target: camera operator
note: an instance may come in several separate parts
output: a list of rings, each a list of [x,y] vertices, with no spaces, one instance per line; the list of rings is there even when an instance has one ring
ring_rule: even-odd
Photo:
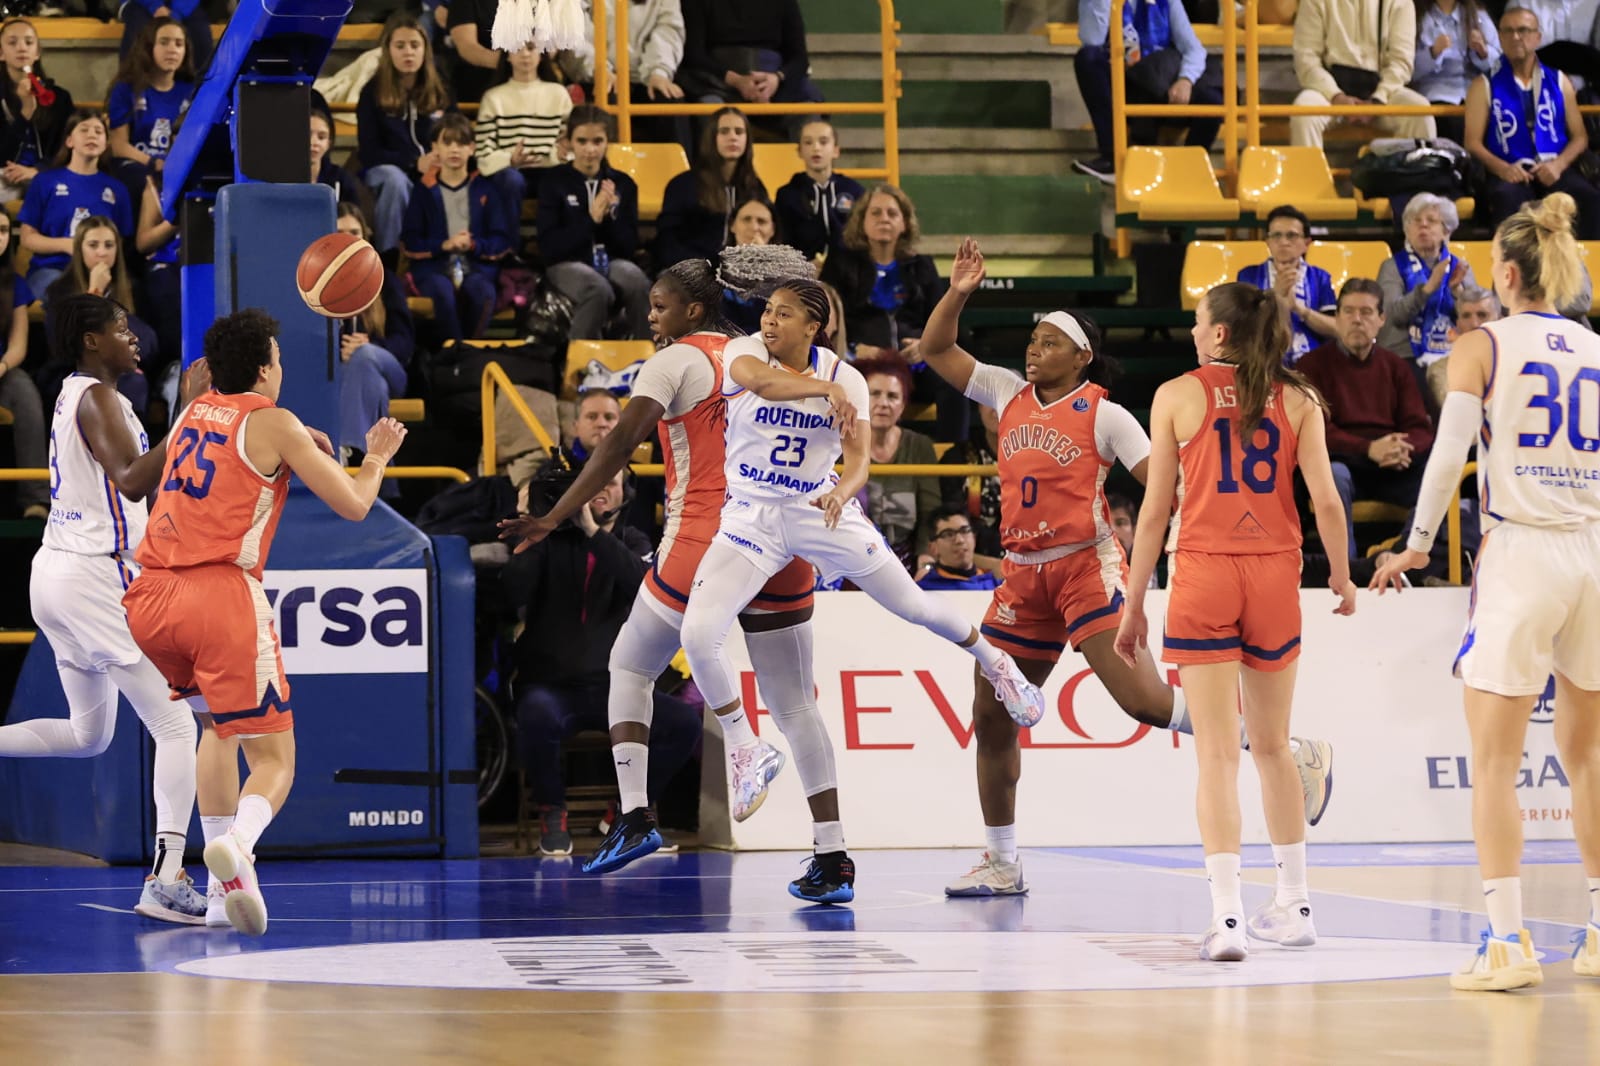
[[[524,623],[513,652],[517,675],[517,726],[523,765],[541,818],[541,854],[571,855],[561,752],[563,741],[582,731],[608,729],[609,657],[613,643],[630,610],[648,567],[651,545],[640,532],[616,521],[634,494],[623,470],[576,516],[527,552],[512,557],[504,572],[505,592]],[[701,710],[656,690],[649,758],[649,790],[652,801],[693,754],[701,729]],[[530,511],[542,514],[568,485],[577,472],[562,456],[546,464],[530,484]]]

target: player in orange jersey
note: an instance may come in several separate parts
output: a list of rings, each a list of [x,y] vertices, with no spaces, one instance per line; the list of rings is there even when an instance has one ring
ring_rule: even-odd
[[[1316,942],[1306,886],[1305,830],[1295,763],[1290,751],[1289,720],[1300,640],[1300,524],[1293,496],[1293,472],[1298,465],[1310,492],[1320,536],[1330,559],[1337,614],[1354,614],[1356,593],[1348,572],[1344,516],[1326,447],[1323,403],[1313,387],[1281,362],[1289,342],[1287,326],[1270,292],[1234,282],[1213,288],[1198,306],[1193,334],[1201,367],[1161,386],[1151,409],[1152,444],[1145,502],[1137,524],[1127,600],[1116,641],[1116,652],[1129,664],[1143,659],[1148,632],[1144,595],[1171,518],[1170,594],[1166,613],[1164,661],[1177,663],[1194,729],[1199,768],[1197,810],[1213,904],[1213,922],[1202,944],[1202,959],[1240,962],[1249,951],[1240,888],[1237,721],[1241,699],[1278,872],[1276,897],[1248,919],[1249,936],[1297,947]]]
[[[667,469],[667,525],[652,567],[612,652],[609,714],[614,761],[621,794],[621,816],[583,870],[608,873],[656,850],[662,844],[649,807],[647,766],[654,681],[678,651],[684,610],[696,569],[717,533],[727,485],[724,467],[726,419],[721,356],[729,335],[740,332],[722,316],[723,285],[709,262],[691,259],[665,270],[650,291],[650,323],[661,347],[641,371],[617,427],[600,444],[569,489],[547,514],[508,521],[504,537],[520,541],[518,550],[547,536],[631,460],[632,452],[658,428]],[[832,746],[815,700],[811,629],[813,569],[799,558],[775,575],[739,619],[762,693],[792,749],[812,813],[817,877],[792,882],[791,895],[813,902],[845,902],[853,897],[853,866],[845,851]],[[755,737],[742,706],[720,720],[728,748],[735,820],[745,820],[764,800],[767,786],[783,766],[783,754]],[[806,268],[799,257],[789,271]]]
[[[236,929],[255,936],[266,932],[267,912],[254,871],[253,846],[288,796],[295,768],[293,722],[272,611],[260,582],[293,472],[341,517],[360,522],[377,496],[384,470],[405,437],[405,427],[386,417],[368,431],[362,468],[352,479],[334,459],[330,440],[276,404],[282,380],[276,321],[262,311],[248,308],[217,319],[205,334],[204,351],[214,388],[185,409],[167,440],[165,473],[136,559],[143,569],[124,596],[131,635],[172,687],[174,698],[188,697],[206,713],[198,758],[198,801],[207,840],[204,856],[222,912]],[[241,740],[250,772],[241,792],[236,771]]]
[[[1026,376],[979,362],[955,344],[960,311],[986,275],[980,247],[969,238],[958,251],[947,292],[930,317],[922,339],[922,355],[933,369],[972,399],[1001,413],[998,432],[1004,584],[996,591],[981,631],[1015,658],[1029,680],[1042,685],[1068,643],[1083,656],[1119,706],[1139,723],[1192,733],[1182,694],[1166,686],[1147,652],[1126,665],[1111,646],[1126,593],[1126,562],[1114,532],[1103,487],[1113,461],[1119,461],[1143,482],[1150,442],[1131,414],[1108,398],[1111,364],[1098,348],[1099,334],[1085,318],[1063,311],[1051,312],[1035,329],[1026,351]],[[1016,846],[1015,795],[1021,768],[1018,727],[983,685],[976,685],[974,704],[978,785],[988,847],[980,864],[945,888],[950,896],[981,897],[1021,894],[1026,891]],[[1314,824],[1327,803],[1330,749],[1321,741],[1299,742],[1306,815]]]

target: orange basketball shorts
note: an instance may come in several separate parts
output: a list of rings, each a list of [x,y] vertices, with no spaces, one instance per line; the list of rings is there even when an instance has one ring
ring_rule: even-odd
[[[1055,662],[1069,643],[1075,650],[1089,637],[1116,629],[1120,623],[1127,573],[1126,560],[1116,538],[1108,538],[1097,545],[1041,564],[1020,564],[1007,557],[1002,566],[1003,584],[996,590],[980,630],[995,645],[1020,658]]]
[[[710,544],[709,540],[690,540],[678,537],[658,551],[654,563],[645,578],[645,586],[659,603],[680,614],[685,610],[695,574]],[[814,600],[815,574],[811,564],[796,557],[767,582],[745,610],[773,613],[810,609]]]
[[[1165,625],[1163,661],[1181,665],[1206,664],[1238,661],[1253,669],[1269,672],[1284,669],[1300,655],[1301,617],[1299,594],[1302,556],[1299,550],[1259,555],[1220,555],[1180,550],[1171,556],[1169,591]]]
[[[271,607],[258,580],[235,565],[221,564],[174,570],[144,569],[122,598],[131,633],[141,649],[167,680],[175,698],[202,696],[220,737],[279,733],[293,728],[289,686],[285,677]]]

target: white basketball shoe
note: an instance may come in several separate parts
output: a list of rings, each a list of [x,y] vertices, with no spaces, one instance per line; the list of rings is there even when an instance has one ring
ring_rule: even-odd
[[[1262,906],[1251,916],[1246,924],[1248,935],[1253,938],[1289,947],[1305,947],[1315,944],[1316,936],[1309,903],[1301,900],[1288,906],[1281,906],[1272,901]]]
[[[979,864],[946,886],[945,891],[947,896],[956,898],[1001,896],[1006,895],[1024,895],[1028,891],[1024,881],[1020,861],[1008,863],[993,858],[989,853],[985,852]]]
[[[1591,922],[1574,937],[1573,967],[1576,976],[1600,977],[1600,925]]]
[[[1505,938],[1495,937],[1489,929],[1482,932],[1480,946],[1468,963],[1450,977],[1451,986],[1457,990],[1480,991],[1488,990],[1503,991],[1541,985],[1543,973],[1528,930],[1523,929]]]
[[[1314,827],[1322,818],[1330,801],[1333,782],[1333,752],[1331,744],[1326,741],[1301,738],[1294,738],[1299,742],[1293,756],[1301,780],[1304,796],[1306,822]]]
[[[238,931],[247,935],[262,936],[268,927],[267,909],[254,869],[253,859],[240,844],[234,833],[228,832],[207,845],[204,852],[205,862],[212,878],[220,882],[225,890],[224,907],[229,922]]]
[[[207,906],[204,923],[207,928],[226,928],[231,927],[225,908],[225,901],[227,890],[221,881],[214,877],[210,877],[207,894]]]
[[[754,814],[764,802],[768,787],[784,767],[786,760],[782,752],[764,741],[758,741],[754,747],[732,748],[728,754],[733,801],[731,814],[735,822],[742,822]]]
[[[985,671],[984,675],[993,687],[997,698],[1005,707],[1009,715],[1022,727],[1030,728],[1038,724],[1045,712],[1046,704],[1042,691],[1027,679],[1010,655],[1003,653],[993,672]]]
[[[1200,955],[1204,961],[1239,962],[1246,958],[1249,951],[1244,919],[1242,915],[1231,914],[1222,916],[1214,921],[1203,940]]]

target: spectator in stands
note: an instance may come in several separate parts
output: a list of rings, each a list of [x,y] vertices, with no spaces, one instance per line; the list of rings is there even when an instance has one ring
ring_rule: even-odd
[[[0,85],[0,171],[0,200],[9,201],[20,198],[40,169],[47,168],[60,149],[67,132],[67,121],[76,109],[70,93],[45,75],[36,29],[27,19],[12,17],[0,24],[0,54],[5,64],[5,79]],[[33,83],[34,78],[55,96],[51,105],[40,104]]]
[[[456,59],[452,71],[452,84],[456,100],[461,103],[478,103],[489,89],[501,81],[504,74],[506,55],[492,47],[491,33],[498,6],[498,0],[450,0],[447,22],[448,34],[456,52]]]
[[[1407,360],[1376,343],[1383,317],[1383,291],[1376,281],[1352,278],[1340,290],[1337,317],[1339,337],[1306,355],[1297,368],[1319,391],[1329,407],[1327,437],[1335,481],[1346,511],[1351,558],[1358,555],[1350,506],[1354,500],[1376,500],[1409,506],[1415,503],[1433,432],[1419,388]]]
[[[822,101],[821,95],[810,80],[805,28],[798,0],[771,0],[753,4],[743,0],[682,0],[685,34],[684,56],[677,80],[687,95],[703,103],[793,103]],[[799,123],[791,118],[776,123],[793,134]]]
[[[829,300],[829,319],[824,328],[824,333],[833,342],[833,350],[840,354],[849,352],[848,329],[845,319],[843,301],[837,289],[827,282],[820,282]]]
[[[591,104],[573,108],[567,121],[567,140],[573,160],[554,168],[541,180],[537,221],[540,251],[547,265],[546,280],[573,303],[570,337],[580,339],[603,339],[613,304],[620,304],[626,319],[626,337],[632,339],[649,338],[649,278],[633,259],[639,248],[637,186],[629,176],[611,167],[605,159],[612,125],[608,114]]]
[[[1126,556],[1131,557],[1133,540],[1138,516],[1138,506],[1134,501],[1124,496],[1113,494],[1107,496],[1107,504],[1111,517],[1112,529]],[[1160,588],[1165,564],[1164,559],[1152,574],[1148,588]]]
[[[69,118],[67,135],[51,169],[44,171],[30,186],[17,220],[22,224],[22,244],[33,253],[27,276],[33,292],[43,295],[67,266],[74,251],[74,233],[89,216],[109,217],[120,235],[133,233],[132,209],[125,186],[105,172],[108,130],[105,118],[97,112],[80,109]]]
[[[187,111],[196,81],[188,38],[183,23],[169,15],[146,21],[132,49],[127,51],[108,97],[113,174],[123,181],[132,203],[141,199],[148,175],[163,168],[179,122]]]
[[[380,299],[359,316],[340,321],[341,358],[345,365],[340,388],[340,440],[348,447],[364,440],[367,429],[389,414],[389,400],[405,395],[407,369],[415,350],[414,323],[399,279],[387,271]],[[372,232],[359,206],[341,202],[337,209],[337,230],[370,241]]]
[[[931,513],[930,559],[919,569],[917,584],[928,590],[960,590],[987,591],[996,588],[1000,582],[992,571],[978,568],[975,557],[975,530],[964,508],[941,506]]]
[[[684,91],[675,80],[684,55],[685,33],[681,0],[630,0],[628,15],[630,98],[633,103],[662,103],[684,99]],[[683,116],[637,116],[632,119],[634,143],[679,143],[692,150],[688,119]],[[584,0],[584,42],[563,57],[567,58],[566,69],[573,80],[593,89],[595,60],[592,0]],[[606,0],[608,40],[607,46],[608,68],[615,84],[616,71],[616,0]]]
[[[162,172],[147,177],[141,200],[134,247],[145,259],[142,275],[135,285],[135,305],[152,328],[156,338],[156,352],[141,353],[141,370],[145,373],[153,400],[160,400],[161,407],[147,407],[147,421],[154,426],[166,425],[177,401],[182,349],[182,293],[179,257],[181,238],[178,226],[164,219],[160,202]],[[154,363],[158,351],[164,365]]]
[[[763,197],[752,197],[743,200],[735,205],[730,229],[730,244],[735,246],[746,245],[765,245],[783,241],[778,230],[773,205]]]
[[[1455,301],[1456,317],[1449,336],[1452,344],[1460,336],[1489,322],[1503,317],[1503,309],[1494,291],[1468,286]],[[1448,355],[1428,365],[1425,375],[1426,381],[1425,399],[1429,401],[1430,413],[1441,411],[1448,391]]]
[[[11,218],[0,211],[0,308],[9,304],[12,310],[0,362],[0,406],[11,413],[16,464],[20,468],[45,468],[48,464],[48,427],[44,419],[42,402],[36,383],[22,367],[28,353],[28,308],[35,296],[24,278],[15,273]],[[48,518],[50,506],[49,481],[21,481],[16,483],[17,503],[26,519]]]
[[[1293,102],[1300,106],[1383,104],[1427,106],[1427,99],[1406,85],[1412,77],[1417,39],[1416,11],[1412,0],[1302,0],[1294,23],[1293,46],[1295,71],[1302,90]],[[1352,116],[1340,120],[1360,126],[1371,123],[1401,138],[1432,138],[1437,130],[1432,117]],[[1327,116],[1291,117],[1291,144],[1322,147],[1324,130],[1333,119]]]
[[[835,172],[834,167],[840,155],[837,133],[832,123],[822,117],[806,120],[800,131],[797,150],[804,167],[776,195],[777,217],[786,241],[813,259],[843,247],[843,232],[854,204],[863,194],[864,188],[852,178]]]
[[[621,405],[617,397],[605,389],[588,389],[580,393],[576,409],[575,420],[569,440],[564,450],[572,462],[581,464],[593,453],[603,438],[615,429],[621,414]]]
[[[1171,0],[1131,0],[1123,7],[1124,55],[1116,59],[1126,63],[1126,98],[1129,103],[1222,104],[1220,66],[1209,62],[1182,3]],[[1111,0],[1081,0],[1078,15],[1080,47],[1074,61],[1077,82],[1096,132],[1097,158],[1073,163],[1075,169],[1108,184],[1114,184],[1110,33]],[[1186,144],[1210,148],[1223,124],[1216,117],[1187,120]],[[1162,120],[1129,120],[1129,144],[1155,144]]]
[[[519,228],[529,182],[533,182],[533,197],[538,198],[538,178],[563,161],[557,149],[566,120],[574,105],[567,87],[539,78],[542,53],[531,43],[509,54],[511,79],[488,90],[483,96],[476,122],[478,171],[489,178],[502,195],[506,219]]]
[[[938,478],[872,475],[867,482],[867,516],[883,534],[890,548],[908,569],[916,573],[933,558],[928,554],[931,514],[942,504]],[[911,376],[905,362],[891,352],[881,356],[857,361],[856,367],[867,381],[870,403],[869,414],[872,437],[870,450],[872,464],[937,464],[938,458],[931,439],[921,433],[899,425],[911,387]]]
[[[1570,193],[1578,204],[1578,235],[1585,240],[1600,239],[1600,192],[1571,167],[1588,150],[1588,137],[1570,78],[1541,63],[1537,51],[1542,39],[1538,17],[1526,9],[1510,8],[1502,16],[1498,27],[1504,56],[1491,75],[1475,79],[1467,93],[1464,147],[1487,168],[1487,206],[1491,227],[1496,227],[1525,203],[1538,200],[1554,190]]]
[[[1305,256],[1309,246],[1309,220],[1305,214],[1292,206],[1283,205],[1270,210],[1266,221],[1269,259],[1260,264],[1240,269],[1236,281],[1272,292],[1289,325],[1291,342],[1283,363],[1292,368],[1311,349],[1338,334],[1333,314],[1337,301],[1328,272],[1307,262]]]
[[[895,186],[880,183],[857,200],[845,227],[842,249],[827,256],[820,278],[836,288],[842,297],[854,358],[899,357],[913,372],[912,400],[937,404],[937,439],[952,442],[966,438],[970,414],[967,399],[926,368],[919,354],[921,333],[932,310],[946,288],[931,258],[915,251],[920,232],[914,206],[907,195]]]
[[[1383,292],[1386,321],[1377,341],[1384,347],[1412,360],[1421,380],[1420,371],[1447,354],[1451,343],[1450,331],[1456,319],[1456,301],[1465,289],[1478,290],[1478,282],[1465,260],[1451,253],[1447,243],[1460,222],[1454,201],[1425,192],[1411,198],[1401,217],[1406,240],[1402,250],[1380,266],[1377,280]]]
[[[993,473],[986,476],[941,477],[941,496],[945,506],[961,508],[974,525],[979,563],[986,568],[997,568],[1003,552],[999,530],[1000,518],[1000,485],[998,475]],[[999,413],[989,406],[978,405],[979,422],[967,439],[954,443],[939,461],[944,465],[995,465],[997,461]]]
[[[571,520],[526,552],[512,556],[502,575],[508,600],[520,610],[524,626],[512,653],[518,677],[517,732],[523,767],[541,819],[541,854],[570,855],[561,744],[581,731],[608,729],[609,659],[614,641],[633,606],[653,548],[646,537],[618,520],[626,504],[625,471],[620,471],[601,494]],[[691,757],[701,733],[701,710],[655,689],[649,743],[649,792],[652,802]],[[546,473],[531,484],[537,491],[550,477]],[[555,496],[541,502],[546,509]]]
[[[137,51],[140,46],[138,42],[142,31],[154,21],[169,19],[185,29],[192,55],[191,82],[194,72],[204,73],[213,52],[213,35],[206,0],[122,0],[119,14],[125,26],[119,53],[124,61],[130,53]]]
[[[333,189],[340,204],[350,204],[361,208],[365,217],[373,207],[371,193],[362,182],[344,167],[334,162],[329,155],[333,140],[334,123],[331,112],[313,101],[310,116],[310,181],[323,184]]]
[[[1470,83],[1476,76],[1489,74],[1501,54],[1497,33],[1490,15],[1477,0],[1414,0],[1418,29],[1411,87],[1433,104],[1462,105]],[[1463,143],[1464,125],[1461,116],[1435,116],[1438,135]]]
[[[150,382],[158,376],[165,360],[156,333],[136,311],[133,282],[123,254],[122,238],[116,223],[104,216],[96,215],[84,220],[71,240],[72,250],[66,269],[58,275],[40,296],[46,308],[65,296],[87,293],[112,299],[128,310],[127,323],[138,343],[141,368],[123,375],[117,383],[118,391],[128,398],[137,413],[144,417],[148,407]],[[46,315],[46,334],[51,320]],[[73,368],[61,367],[69,374]]]
[[[456,342],[482,337],[495,310],[499,262],[515,248],[518,232],[504,220],[501,199],[489,181],[468,169],[475,145],[472,121],[455,112],[444,115],[436,125],[430,155],[439,162],[417,181],[407,205],[400,249],[410,262],[410,274],[419,294],[432,300],[434,318]]]
[[[437,165],[437,158],[423,147],[433,143],[435,126],[454,106],[434,64],[430,46],[416,18],[401,11],[389,19],[380,38],[378,70],[362,89],[356,108],[359,161],[364,169],[362,177],[375,198],[373,225],[378,251],[387,253],[398,246],[407,206],[415,182]]]
[[[690,170],[674,177],[664,189],[662,209],[657,221],[656,266],[661,269],[690,258],[713,259],[727,243],[734,205],[750,197],[768,199],[768,193],[754,169],[748,118],[737,107],[725,107],[715,112],[700,134],[699,148]]]

